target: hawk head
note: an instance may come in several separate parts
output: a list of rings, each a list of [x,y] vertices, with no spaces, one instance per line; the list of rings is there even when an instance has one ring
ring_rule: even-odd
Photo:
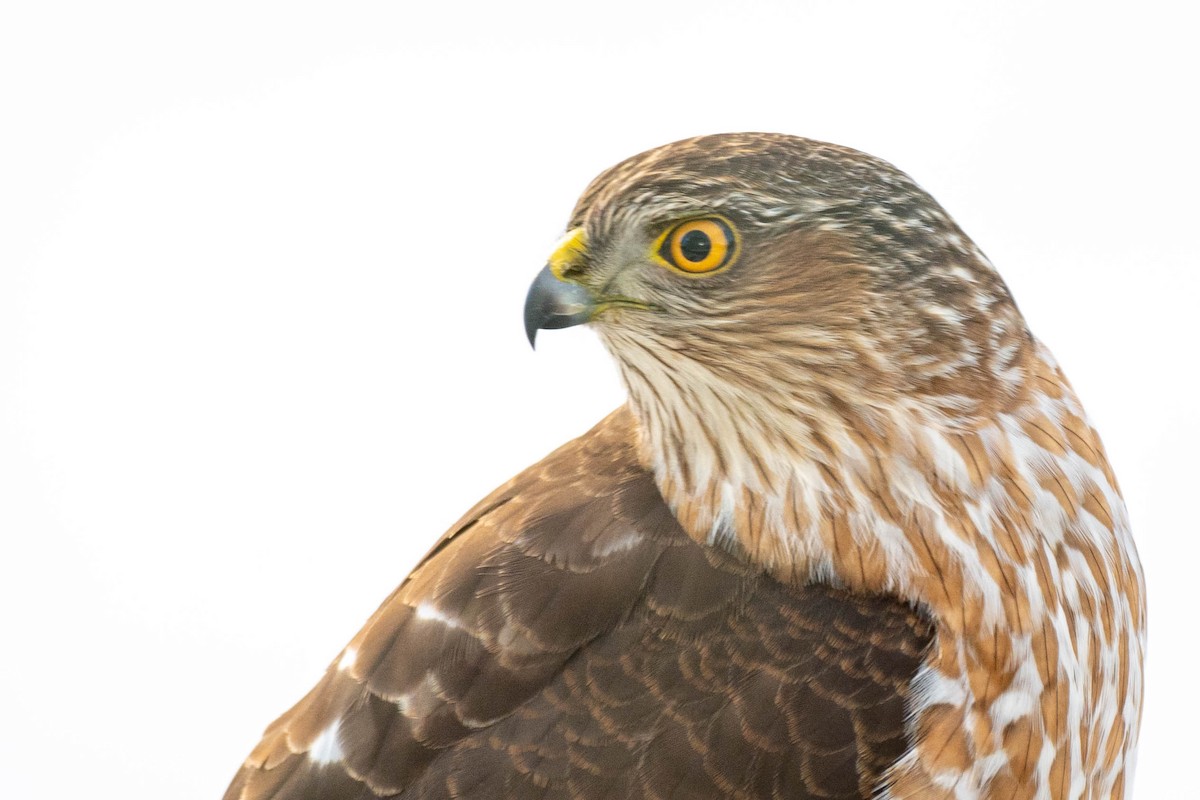
[[[934,199],[889,163],[851,149],[786,135],[749,133],[699,137],[663,146],[626,160],[595,178],[576,205],[566,234],[530,290],[524,317],[531,342],[539,329],[591,323],[616,358],[642,418],[686,402],[712,402],[715,415],[732,400],[790,414],[811,415],[830,403],[844,404],[867,417],[903,408],[952,426],[992,413],[1021,391],[1017,368],[1029,337],[1007,288],[983,255]]]

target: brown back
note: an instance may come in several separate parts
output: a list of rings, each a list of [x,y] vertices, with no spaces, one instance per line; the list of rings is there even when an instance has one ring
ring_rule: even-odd
[[[635,456],[633,422],[623,409],[491,494],[450,531],[367,623],[311,693],[273,724],[231,784],[225,799],[542,798],[870,797],[884,772],[910,745],[904,724],[911,684],[933,632],[921,613],[889,597],[857,596],[827,586],[787,587],[752,570],[736,557],[700,546],[682,532]]]

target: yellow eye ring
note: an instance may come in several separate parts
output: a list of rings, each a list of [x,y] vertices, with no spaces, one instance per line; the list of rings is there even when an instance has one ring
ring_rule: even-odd
[[[655,259],[677,272],[689,275],[711,274],[729,267],[737,257],[740,244],[733,225],[723,217],[712,216],[685,221],[668,229],[656,240],[652,252]]]

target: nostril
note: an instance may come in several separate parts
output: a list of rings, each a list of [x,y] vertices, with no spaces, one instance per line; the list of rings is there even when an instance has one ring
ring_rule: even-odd
[[[559,269],[555,271],[558,277],[563,280],[574,280],[582,277],[587,270],[587,261],[581,258],[576,260],[562,264]]]

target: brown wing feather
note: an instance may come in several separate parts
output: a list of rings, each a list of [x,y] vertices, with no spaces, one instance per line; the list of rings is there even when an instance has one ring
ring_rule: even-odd
[[[313,690],[269,728],[225,794],[226,800],[370,800],[377,797],[466,798],[868,797],[887,768],[906,750],[905,710],[911,682],[933,633],[924,616],[891,598],[855,596],[829,587],[788,588],[753,571],[734,557],[698,546],[681,531],[633,452],[634,431],[627,413],[620,411],[486,498],[453,528],[373,616]]]

